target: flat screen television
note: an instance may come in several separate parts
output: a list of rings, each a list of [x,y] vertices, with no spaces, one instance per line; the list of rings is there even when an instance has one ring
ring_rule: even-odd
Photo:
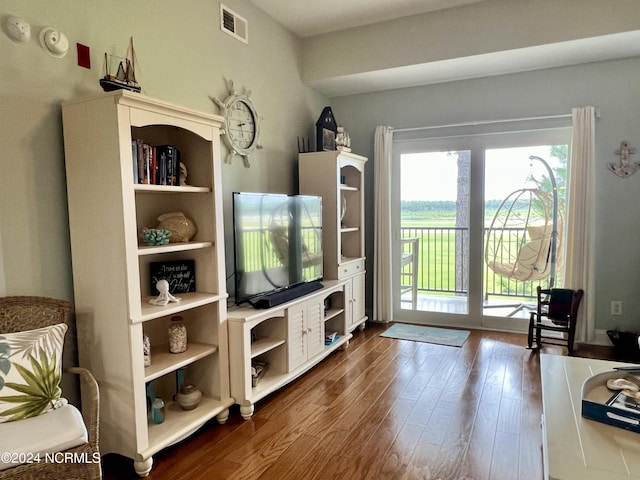
[[[322,198],[318,196],[233,192],[235,290],[235,304],[241,304],[247,302],[257,308],[268,308],[321,288],[320,280],[323,274],[322,237]]]

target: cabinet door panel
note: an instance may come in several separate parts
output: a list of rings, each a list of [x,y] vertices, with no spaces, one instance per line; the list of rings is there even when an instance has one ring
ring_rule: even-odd
[[[288,371],[291,372],[307,360],[307,335],[305,321],[305,303],[293,306],[287,309],[288,327]]]
[[[311,358],[316,355],[322,352],[324,347],[324,314],[323,301],[320,299],[307,302],[307,316],[306,320],[307,334],[307,343],[308,351],[307,358]]]
[[[344,301],[345,307],[346,325],[350,327],[353,323],[353,296],[352,294],[353,290],[352,281],[347,281],[344,286]]]
[[[352,323],[358,323],[365,317],[365,278],[364,274],[360,274],[353,277],[352,290]]]

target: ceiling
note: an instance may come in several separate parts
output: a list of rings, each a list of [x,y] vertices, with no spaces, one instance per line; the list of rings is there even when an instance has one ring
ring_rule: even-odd
[[[251,0],[256,6],[268,14],[278,22],[300,37],[307,37],[399,18],[479,2],[484,0],[324,0],[320,1],[280,0]]]

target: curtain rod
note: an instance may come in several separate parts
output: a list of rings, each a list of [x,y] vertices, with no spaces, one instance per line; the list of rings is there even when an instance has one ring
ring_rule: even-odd
[[[508,119],[489,120],[466,122],[442,125],[417,127],[403,128],[392,128],[392,133],[397,132],[402,132],[422,130],[427,130],[447,128],[493,124],[515,122],[555,119],[567,118],[571,118],[573,114],[569,113],[567,114],[550,115],[544,116],[527,117]],[[600,117],[600,113],[599,109],[596,109],[595,114],[596,119]]]

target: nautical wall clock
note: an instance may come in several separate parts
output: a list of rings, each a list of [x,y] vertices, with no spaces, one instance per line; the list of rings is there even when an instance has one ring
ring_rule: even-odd
[[[249,156],[254,150],[262,148],[259,144],[260,127],[258,114],[250,98],[250,91],[237,92],[234,88],[233,81],[229,80],[227,84],[229,92],[227,97],[223,100],[217,98],[211,97],[212,101],[218,105],[224,118],[224,138],[226,143],[230,150],[226,158],[226,162],[231,163],[233,156],[238,155],[242,157],[245,167],[250,168]]]

